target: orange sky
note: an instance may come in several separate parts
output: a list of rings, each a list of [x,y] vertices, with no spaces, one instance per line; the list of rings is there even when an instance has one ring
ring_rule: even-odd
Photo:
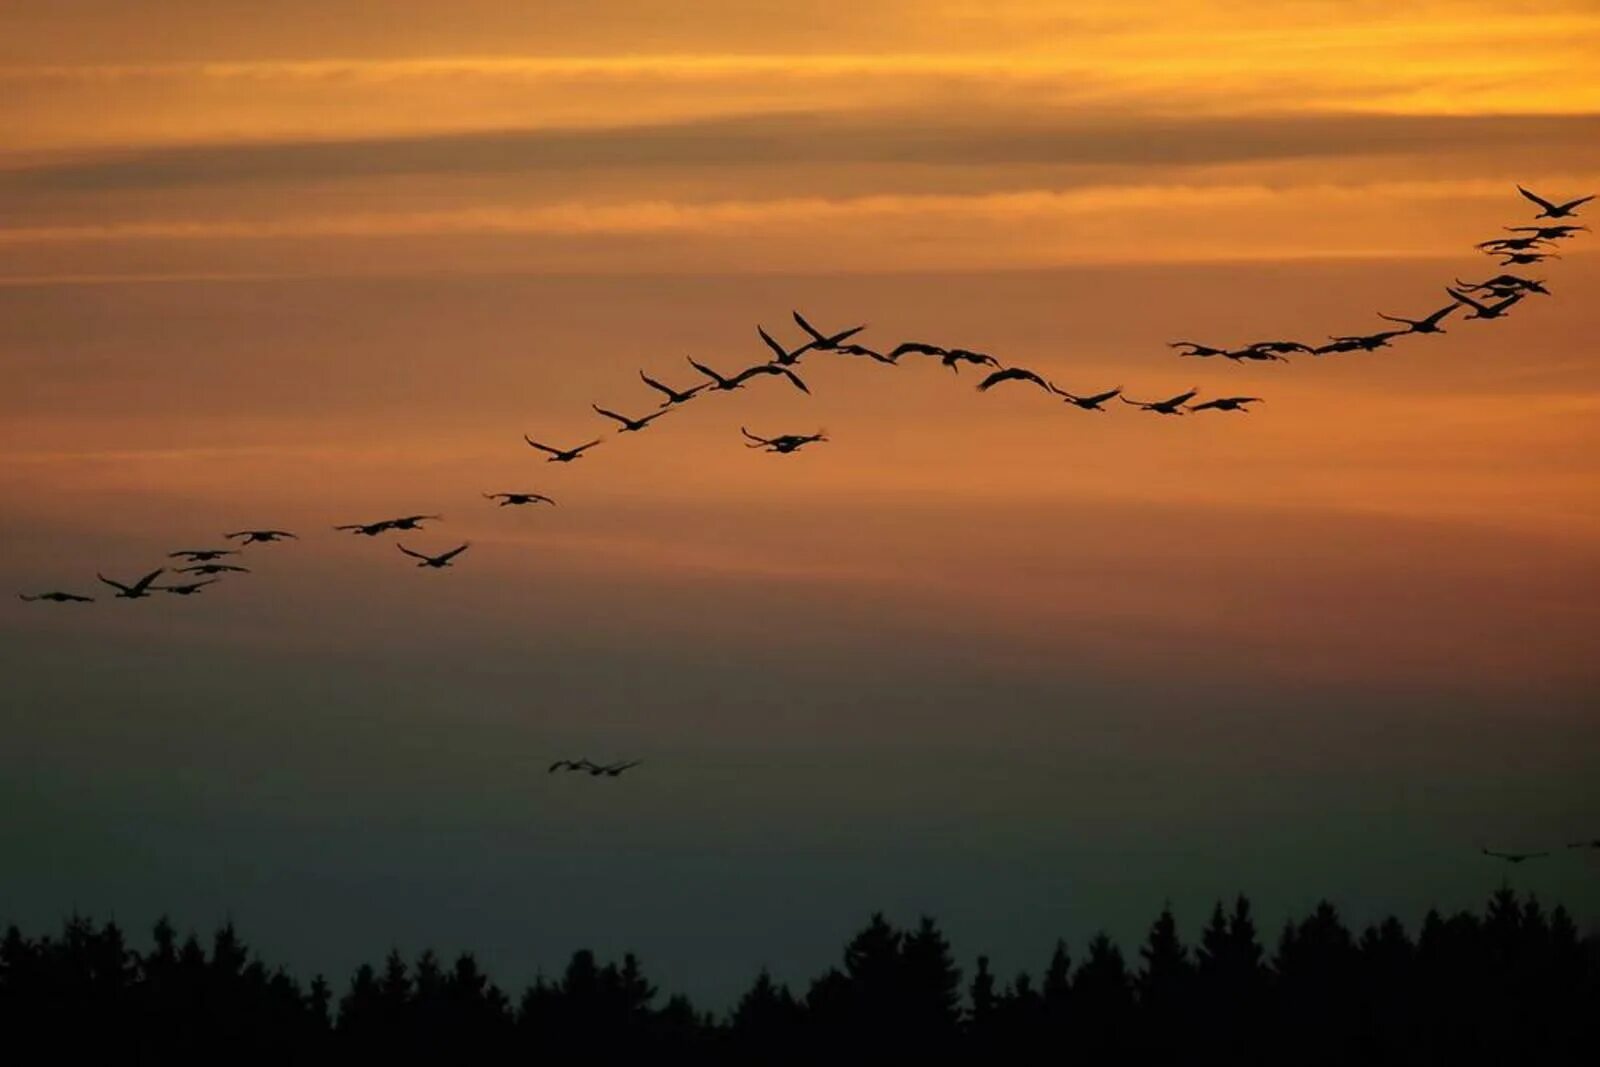
[[[282,525],[306,535],[194,603],[98,604],[80,614],[0,607],[0,632],[47,660],[150,641],[297,664],[319,656],[427,658],[433,639],[488,678],[583,635],[598,657],[818,658],[758,723],[706,698],[706,679],[663,670],[648,721],[619,704],[552,709],[522,740],[581,739],[596,720],[612,739],[779,745],[814,736],[867,743],[907,726],[965,744],[961,706],[886,695],[881,719],[817,695],[871,672],[852,656],[1058,685],[1193,680],[1223,693],[1246,677],[1264,707],[1328,686],[1374,686],[1389,695],[1356,709],[1375,723],[1450,708],[1463,692],[1508,716],[1534,679],[1554,715],[1590,743],[1600,612],[1600,397],[1593,372],[1600,266],[1587,233],[1536,272],[1554,289],[1498,323],[1464,322],[1376,354],[1243,367],[1176,358],[1165,343],[1180,336],[1223,343],[1365,331],[1442,306],[1450,279],[1495,272],[1471,245],[1532,216],[1515,183],[1566,198],[1600,189],[1600,11],[1591,2],[1033,2],[608,3],[361,3],[63,0],[0,6],[0,583],[91,591],[96,569],[131,576],[172,548],[244,525]],[[982,348],[1074,389],[1265,396],[1250,416],[1072,412],[1021,386],[977,397],[971,372],[808,360],[809,399],[774,381],[697,403],[566,468],[539,462],[519,436],[573,442],[608,431],[589,403],[640,413],[653,403],[636,370],[688,384],[685,353],[730,370],[765,357],[756,323],[791,339],[793,307],[885,346],[910,338]],[[447,521],[407,543],[475,546],[453,573],[417,573],[386,543],[335,537],[330,524],[438,509]],[[1072,730],[1044,697],[987,721],[1002,737],[1055,753]],[[742,449],[739,425],[767,433],[829,430],[830,443],[787,458]],[[489,507],[479,492],[539,489],[562,503],[539,513]],[[1561,793],[1555,810],[1594,813],[1592,801]],[[1152,691],[1141,706],[1160,721],[1171,697]],[[12,662],[40,695],[52,678]]]

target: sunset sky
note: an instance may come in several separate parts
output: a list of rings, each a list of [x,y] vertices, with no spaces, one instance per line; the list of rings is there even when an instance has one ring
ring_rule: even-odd
[[[1443,307],[1450,282],[1498,272],[1472,245],[1533,217],[1516,184],[1565,200],[1600,190],[1600,9],[1588,0],[1544,2],[760,2],[24,0],[0,8],[0,591],[109,593],[94,572],[127,579],[242,526],[286,527],[303,540],[248,550],[250,568],[195,598],[0,605],[0,920],[48,925],[73,908],[141,927],[165,910],[183,927],[234,918],[270,959],[336,976],[390,948],[471,948],[509,981],[557,970],[574,947],[639,951],[654,978],[720,1007],[764,964],[791,981],[819,970],[870,910],[939,916],[962,954],[989,951],[1004,975],[1104,926],[1128,942],[1167,899],[1193,934],[1216,896],[1249,891],[1273,924],[1328,894],[1354,918],[1476,904],[1506,876],[1478,847],[1537,848],[1600,834],[1600,244],[1584,233],[1536,269],[1555,295],[1378,352],[1255,366],[1177,358],[1167,341],[1321,340]],[[774,380],[694,402],[637,435],[615,435],[589,403],[639,415],[657,402],[636,372],[691,385],[687,354],[729,372],[766,358],[756,324],[797,345],[791,308],[879,347],[913,339],[985,350],[1076,391],[1264,396],[1251,415],[1076,412],[1023,385],[976,395],[974,372],[809,356],[809,398]],[[1600,865],[1572,852],[1516,870],[1515,881],[1600,922]],[[450,572],[416,570],[384,539],[334,534],[332,524],[440,511],[411,548],[473,546]],[[830,442],[788,457],[743,449],[739,426],[764,434],[828,431]],[[544,774],[552,758],[644,759],[617,782]],[[545,464],[520,435],[567,444],[606,437],[581,463]],[[496,509],[480,493],[548,492],[558,508]]]

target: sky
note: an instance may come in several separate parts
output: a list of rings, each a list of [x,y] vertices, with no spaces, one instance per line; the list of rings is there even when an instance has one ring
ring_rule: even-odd
[[[1328,896],[1354,920],[1476,905],[1509,874],[1478,847],[1539,848],[1600,834],[1600,393],[1592,376],[1600,265],[1588,234],[1536,269],[1555,295],[1373,353],[1255,365],[1178,358],[1168,341],[1321,340],[1443,307],[1445,284],[1496,272],[1472,245],[1534,214],[1514,185],[1567,199],[1600,189],[1600,12],[1587,2],[1046,2],[584,3],[25,0],[0,9],[0,589],[97,593],[239,527],[285,527],[302,540],[247,550],[250,569],[190,599],[0,604],[0,919],[44,929],[74,908],[143,928],[162,912],[201,930],[232,917],[268,960],[337,977],[390,949],[472,949],[509,984],[557,971],[574,948],[639,952],[658,982],[724,1007],[762,965],[793,982],[819,972],[871,911],[940,917],[965,965],[980,951],[1011,972],[1105,928],[1130,945],[1166,901],[1193,935],[1217,897],[1251,893],[1268,927]],[[726,372],[766,358],[757,323],[796,345],[791,309],[878,346],[919,340],[988,351],[1076,391],[1263,396],[1250,415],[1075,411],[1024,385],[976,395],[974,372],[808,356],[806,397],[775,380],[691,403],[636,435],[615,435],[590,403],[638,415],[656,403],[637,371],[689,385],[688,354]],[[1511,881],[1600,924],[1600,866],[1572,851],[1515,869]],[[417,570],[388,543],[329,529],[417,511],[445,517],[403,543],[433,552],[472,542],[451,571]],[[552,758],[644,759],[615,782],[544,773]],[[787,457],[744,449],[739,427],[763,434],[827,432],[830,441]],[[604,437],[580,463],[544,464],[520,435],[567,444]],[[547,492],[556,508],[495,508],[482,492]]]

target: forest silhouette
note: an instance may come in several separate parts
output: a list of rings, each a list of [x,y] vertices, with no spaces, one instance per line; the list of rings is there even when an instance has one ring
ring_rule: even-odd
[[[1162,911],[1132,959],[1101,933],[1076,958],[1058,941],[1039,975],[996,976],[983,955],[965,977],[937,923],[928,918],[902,930],[878,914],[845,945],[841,961],[797,994],[762,971],[728,1014],[698,1011],[684,996],[662,997],[632,954],[604,963],[588,950],[574,953],[559,980],[540,979],[514,998],[492,981],[468,952],[448,963],[429,951],[409,962],[393,951],[379,967],[363,964],[338,992],[319,974],[306,985],[254,955],[230,923],[213,933],[209,947],[160,920],[148,951],[131,949],[120,926],[74,915],[56,936],[27,937],[13,924],[0,944],[0,1031],[8,1048],[140,1063],[347,1063],[581,1060],[612,1063],[649,1054],[694,1063],[995,1062],[1041,1056],[1070,1063],[1333,1064],[1588,1063],[1600,1021],[1600,932],[1581,935],[1569,913],[1502,887],[1479,914],[1429,912],[1413,937],[1393,916],[1353,932],[1330,903],[1285,924],[1272,947],[1263,943],[1246,897],[1215,907],[1194,945],[1185,944],[1170,909]]]

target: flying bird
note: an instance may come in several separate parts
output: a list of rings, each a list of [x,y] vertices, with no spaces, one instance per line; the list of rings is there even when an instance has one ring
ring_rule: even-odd
[[[598,405],[591,404],[592,408],[601,415],[619,422],[621,426],[618,433],[639,431],[648,426],[650,422],[669,413],[671,408],[663,408],[641,418],[636,419],[630,418],[609,410],[599,408]]]
[[[1245,396],[1217,398],[1197,405],[1190,405],[1187,410],[1191,412],[1196,412],[1205,410],[1234,411],[1249,413],[1249,409],[1246,405],[1257,402],[1264,402],[1262,398]]]
[[[1163,415],[1182,415],[1184,411],[1184,405],[1198,393],[1198,388],[1192,388],[1185,392],[1164,400],[1153,402],[1142,402],[1131,400],[1125,396],[1120,397],[1122,402],[1139,408],[1143,410]]]
[[[1032,371],[1022,368],[1007,368],[993,372],[976,386],[977,391],[985,392],[996,385],[1008,381],[1023,381],[1030,382],[1050,393],[1055,394],[1059,391],[1049,382]]]
[[[1402,323],[1408,326],[1407,333],[1443,333],[1447,332],[1438,326],[1439,322],[1462,306],[1458,303],[1453,303],[1419,320],[1412,320],[1383,313],[1377,313],[1379,317],[1392,322]]]
[[[884,354],[861,345],[852,343],[836,347],[829,350],[838,354],[852,356],[865,356],[875,361],[889,365],[898,365],[895,360]]]
[[[1086,396],[1080,396],[1065,392],[1058,389],[1057,394],[1063,398],[1065,402],[1085,410],[1105,413],[1105,408],[1101,405],[1121,395],[1121,386],[1102,393]]]
[[[167,558],[181,558],[191,563],[204,562],[215,560],[230,554],[239,554],[237,549],[206,549],[204,550],[181,550],[169,553]]]
[[[387,520],[366,524],[353,524],[339,525],[332,528],[339,531],[350,531],[359,536],[376,536],[393,528],[392,522]]]
[[[215,563],[206,563],[187,567],[176,568],[177,573],[191,573],[203,575],[213,575],[223,573],[250,573],[249,569],[243,566]]]
[[[1576,214],[1576,209],[1583,204],[1595,199],[1595,195],[1586,196],[1563,203],[1553,203],[1518,185],[1517,189],[1524,197],[1543,208],[1534,218],[1566,218]]]
[[[1529,265],[1538,263],[1550,258],[1561,258],[1557,253],[1530,251],[1513,251],[1498,253],[1504,256],[1499,265],[1503,266],[1516,265]]]
[[[557,770],[563,769],[568,771],[579,770],[587,770],[594,765],[586,759],[572,760],[562,759],[554,761],[548,768],[547,773],[553,773]]]
[[[684,403],[691,399],[697,394],[709,386],[705,384],[697,385],[685,391],[678,391],[648,376],[642,370],[638,373],[644,383],[665,395],[667,399],[661,403],[662,408]]]
[[[570,449],[561,449],[548,446],[537,442],[524,434],[524,439],[529,446],[550,454],[549,462],[570,462],[580,458],[585,451],[601,443],[600,438]]]
[[[1245,361],[1265,361],[1288,362],[1286,357],[1270,349],[1250,346],[1241,349],[1222,352],[1223,357],[1236,362]]]
[[[438,521],[443,519],[441,515],[431,514],[429,515],[412,515],[395,518],[387,521],[390,528],[398,530],[418,530],[422,529],[421,523],[426,520]]]
[[[797,310],[792,312],[792,316],[797,325],[810,336],[811,340],[799,351],[810,349],[823,352],[835,351],[841,343],[865,329],[865,325],[854,327],[831,335],[825,334],[814,327]]]
[[[1504,227],[1509,232],[1529,232],[1544,240],[1558,240],[1567,238],[1580,231],[1588,231],[1590,227],[1583,225],[1561,224],[1563,225]]]
[[[591,766],[590,775],[606,775],[614,778],[619,776],[625,771],[642,764],[643,761],[636,760],[634,761],[622,762],[597,768]]]
[[[1497,293],[1523,291],[1547,295],[1551,295],[1549,290],[1544,287],[1542,280],[1533,280],[1510,274],[1503,273],[1480,283],[1468,283],[1456,278],[1457,286],[1463,290],[1472,291],[1489,290]]]
[[[730,391],[741,388],[751,378],[761,375],[780,375],[787,378],[798,390],[809,394],[809,389],[799,377],[786,367],[770,363],[750,367],[731,378],[724,377],[707,366],[699,363],[690,358],[690,364],[703,374],[712,379],[711,387],[717,391]]]
[[[1447,287],[1447,292],[1460,303],[1467,305],[1473,309],[1473,313],[1465,317],[1469,319],[1491,319],[1500,317],[1525,297],[1520,293],[1514,294],[1494,304],[1486,305],[1481,303],[1464,293]]]
[[[42,601],[47,601],[59,603],[76,602],[93,602],[95,598],[59,591],[50,591],[45,593],[35,594],[18,594],[20,600],[27,602]]]
[[[146,575],[130,586],[108,578],[97,572],[97,577],[104,583],[118,590],[114,598],[135,599],[148,597],[152,582],[160,575],[164,573],[164,569],[158,569]]]
[[[220,580],[215,578],[209,578],[202,581],[184,584],[165,586],[157,586],[151,587],[164,592],[182,596],[188,596],[197,594],[206,586],[213,584]]]
[[[1483,855],[1504,860],[1512,864],[1519,864],[1527,860],[1549,856],[1549,852],[1535,852],[1523,853],[1494,851],[1486,848],[1479,848]]]
[[[1309,353],[1313,351],[1312,347],[1297,341],[1257,341],[1245,347],[1247,351],[1252,350],[1277,354],[1300,353]]]
[[[792,351],[787,350],[758,324],[758,333],[763,341],[775,355],[774,362],[785,367],[798,363],[800,356],[812,349],[812,345],[808,343]]]
[[[1354,335],[1329,337],[1334,343],[1347,343],[1352,345],[1357,349],[1368,351],[1373,351],[1381,347],[1387,347],[1392,339],[1402,336],[1413,331],[1407,330],[1391,330],[1365,335]]]
[[[499,507],[544,503],[555,505],[555,501],[547,496],[537,493],[523,493],[504,492],[500,493],[486,493],[482,495],[487,499],[500,501]]]
[[[421,561],[416,566],[420,568],[425,567],[437,569],[451,566],[453,558],[466,550],[471,544],[464,543],[456,548],[436,556],[431,556],[413,551],[398,543],[396,547],[405,554]]]
[[[827,437],[822,432],[808,435],[782,435],[772,438],[764,438],[754,434],[741,426],[741,433],[747,438],[756,443],[745,446],[749,448],[762,448],[770,452],[785,454],[793,453],[808,444],[826,441]]]
[[[285,539],[298,539],[297,535],[287,531],[277,530],[247,530],[228,533],[223,536],[228,539],[244,538],[242,544],[247,545],[255,543],[271,543]]]
[[[1531,249],[1541,244],[1550,243],[1548,239],[1538,236],[1528,236],[1526,237],[1498,238],[1477,243],[1474,247],[1483,250],[1498,253],[1505,250],[1521,251]]]
[[[1228,350],[1224,348],[1219,348],[1190,341],[1176,341],[1168,344],[1168,347],[1178,348],[1187,347],[1188,351],[1180,352],[1179,356],[1194,357],[1207,357],[1223,355],[1227,354]]]
[[[1333,341],[1328,344],[1316,347],[1312,350],[1312,354],[1320,356],[1330,354],[1361,350],[1364,346],[1356,339],[1346,339]]]
[[[917,354],[932,355],[938,357],[943,365],[958,373],[960,363],[966,363],[983,366],[1000,367],[999,361],[991,355],[961,348],[949,349],[939,346],[916,342],[904,342],[889,353],[889,359],[896,360],[904,354]]]

